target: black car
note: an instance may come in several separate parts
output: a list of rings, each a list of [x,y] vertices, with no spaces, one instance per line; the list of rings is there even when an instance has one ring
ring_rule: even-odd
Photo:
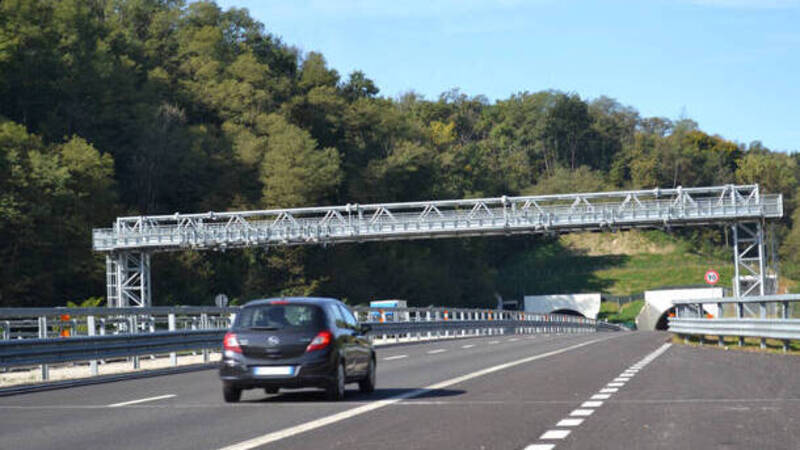
[[[277,393],[280,388],[297,388],[316,387],[325,388],[327,399],[338,400],[344,398],[345,383],[358,382],[361,392],[371,392],[375,389],[376,369],[375,352],[365,335],[369,330],[369,325],[360,325],[347,307],[339,300],[327,298],[277,298],[252,301],[243,306],[238,313],[231,329],[224,337],[222,362],[219,373],[223,384],[223,395],[226,402],[238,402],[244,389],[264,388],[267,393]]]

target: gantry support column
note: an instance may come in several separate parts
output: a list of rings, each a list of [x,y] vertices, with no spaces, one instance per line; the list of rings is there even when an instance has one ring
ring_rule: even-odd
[[[107,283],[107,301],[109,307],[148,307],[152,306],[151,295],[151,281],[150,252],[113,252],[106,255]]]
[[[762,296],[767,294],[764,237],[764,225],[762,220],[755,222],[740,222],[732,224],[732,232],[734,252],[734,273],[733,288],[735,297]]]

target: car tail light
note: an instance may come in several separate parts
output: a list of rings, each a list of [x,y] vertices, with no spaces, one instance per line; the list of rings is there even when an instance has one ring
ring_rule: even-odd
[[[275,305],[288,305],[290,302],[287,300],[275,300],[273,301],[272,301],[268,304]]]
[[[324,330],[317,334],[312,340],[306,348],[306,352],[318,350],[326,348],[331,342],[333,337],[330,331]]]
[[[232,332],[228,332],[224,337],[223,342],[223,346],[224,350],[233,352],[238,353],[242,353],[242,350],[239,344],[238,339],[236,334]]]

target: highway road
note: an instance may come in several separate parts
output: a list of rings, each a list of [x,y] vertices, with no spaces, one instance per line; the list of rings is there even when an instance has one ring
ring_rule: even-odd
[[[175,449],[263,448],[296,449],[352,448],[379,449],[604,449],[799,448],[800,426],[800,357],[668,345],[670,334],[655,332],[486,337],[401,345],[378,348],[378,390],[365,396],[352,384],[344,402],[329,403],[316,391],[286,391],[273,396],[257,390],[246,391],[240,404],[224,404],[216,372],[211,370],[4,397],[0,398],[0,449],[164,448]]]

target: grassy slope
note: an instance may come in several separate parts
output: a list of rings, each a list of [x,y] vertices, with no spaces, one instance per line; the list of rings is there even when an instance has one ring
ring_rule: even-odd
[[[614,264],[596,268],[592,274],[604,288],[603,292],[614,295],[626,296],[641,293],[646,290],[660,287],[697,285],[704,284],[703,276],[708,269],[713,268],[720,274],[721,279],[717,286],[730,287],[733,274],[732,255],[730,260],[694,253],[688,244],[662,232],[622,232],[613,234],[605,233],[595,233],[583,235],[566,235],[561,238],[563,245],[574,251],[584,253],[584,258],[600,258],[604,255],[612,254],[620,256]]]

